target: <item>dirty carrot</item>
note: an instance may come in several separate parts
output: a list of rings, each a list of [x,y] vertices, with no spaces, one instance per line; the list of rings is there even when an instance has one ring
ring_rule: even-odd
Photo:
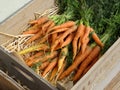
[[[55,26],[51,29],[58,29],[63,28],[67,28],[71,27],[75,25],[75,22],[73,21],[68,21],[60,25],[56,26]]]
[[[81,64],[78,70],[73,79],[74,83],[75,82],[80,79],[81,76],[86,67],[90,64],[91,61],[92,63],[92,59],[93,60],[99,55],[101,48],[99,46],[95,46],[92,50],[90,54],[88,56]]]
[[[53,59],[45,69],[42,74],[42,78],[43,77],[50,71],[57,65],[57,62],[58,58],[57,57]]]
[[[104,45],[99,38],[93,29],[92,27],[91,29],[92,37],[97,44],[102,47],[104,46]]]
[[[52,34],[52,45],[54,43],[57,37],[57,33],[53,33],[55,34]]]
[[[89,47],[88,45],[86,50],[82,55],[80,51],[77,56],[76,56],[74,61],[71,66],[66,69],[61,75],[59,79],[61,80],[62,79],[69,75],[72,71],[76,69],[81,62],[91,53],[92,49],[90,46]]]

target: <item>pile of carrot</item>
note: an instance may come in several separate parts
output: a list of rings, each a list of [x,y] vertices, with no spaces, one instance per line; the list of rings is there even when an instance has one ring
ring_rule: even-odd
[[[56,84],[57,80],[58,81],[64,80],[67,76],[68,78],[72,73],[72,78],[73,82],[77,82],[94,64],[97,61],[100,54],[100,52],[104,45],[103,44],[97,35],[92,27],[84,25],[85,24],[81,23],[78,25],[73,21],[67,21],[59,25],[55,25],[54,21],[45,16],[44,16],[40,18],[29,22],[30,26],[27,30],[26,30],[21,34],[34,34],[31,38],[26,41],[25,44],[26,45],[34,43],[31,47],[25,48],[17,53],[24,57],[23,58],[28,66],[30,67],[42,77],[49,81],[50,82]],[[67,57],[69,57],[68,54],[70,52],[68,47],[71,43],[72,53],[72,63],[69,67],[67,64]],[[91,40],[90,35],[94,41],[95,42],[91,44],[90,41]],[[25,55],[28,54],[30,55]]]

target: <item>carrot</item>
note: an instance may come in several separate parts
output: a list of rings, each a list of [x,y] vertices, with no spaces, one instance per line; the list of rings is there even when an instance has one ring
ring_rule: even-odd
[[[67,28],[71,27],[75,25],[75,22],[73,21],[68,21],[60,25],[54,27],[51,29],[56,29]]]
[[[81,52],[84,53],[89,42],[89,37],[87,37],[85,41],[84,39],[84,42],[81,46]]]
[[[54,51],[55,47],[57,46],[59,42],[69,35],[70,33],[74,32],[77,28],[77,26],[74,26],[72,27],[62,34],[60,38],[59,38],[55,41],[54,42],[51,47],[51,52]]]
[[[44,54],[44,53],[45,52],[42,51],[38,52],[25,60],[26,63],[30,61],[28,60],[31,60]]]
[[[46,33],[47,29],[52,23],[53,21],[50,20],[48,21],[44,24],[42,25],[42,29],[43,35]]]
[[[35,51],[39,51],[37,49],[41,48],[45,48],[43,47],[47,45],[45,44],[39,44],[32,46],[18,52],[18,54],[22,55],[28,53]]]
[[[74,83],[75,82],[79,79],[80,79],[81,76],[86,67],[88,66],[90,62],[96,58],[99,54],[101,49],[99,46],[95,46],[92,50],[92,51],[89,55],[81,64],[78,70],[73,79]]]
[[[99,59],[98,56],[90,63],[90,65],[83,71],[82,76],[86,74],[87,72],[98,60]]]
[[[53,21],[50,26],[48,28],[46,32],[47,33],[51,32],[52,28],[56,25],[55,24]]]
[[[46,61],[44,62],[39,66],[39,70],[43,70],[49,65],[50,61]]]
[[[52,45],[54,43],[57,37],[57,33],[53,33],[55,34],[52,34]]]
[[[83,37],[82,41],[84,44],[85,39],[89,36],[91,29],[91,27],[90,26],[86,26],[85,31],[85,33]]]
[[[85,26],[81,23],[78,28],[76,32],[72,43],[73,49],[73,60],[77,54],[77,49],[78,51],[77,45],[78,41],[81,36],[83,36],[84,32]]]
[[[55,76],[56,76],[58,69],[57,64],[54,69],[53,69],[49,79],[49,81],[52,81]]]
[[[71,66],[66,69],[61,75],[59,79],[61,80],[62,79],[69,75],[72,71],[76,69],[81,62],[91,53],[92,49],[90,46],[87,46],[87,48],[85,52],[86,53],[81,54],[81,52],[79,52],[77,56],[76,56],[74,61]]]
[[[71,33],[62,44],[61,47],[61,48],[65,46],[66,46],[72,42],[74,35],[74,33]]]
[[[78,50],[77,50],[79,53],[82,43],[81,42],[81,38],[79,38],[78,43],[78,48],[77,46]]]
[[[43,62],[48,61],[46,60],[51,59],[57,56],[58,52],[56,51],[52,52],[49,53],[51,54],[46,55],[43,57],[36,59],[34,63],[36,63],[40,61]]]
[[[63,64],[56,77],[56,82],[58,80],[60,76],[63,72],[65,68],[66,64],[66,62],[63,63]]]
[[[84,53],[87,45],[89,41],[88,38],[89,38],[90,30],[91,30],[90,26],[86,26],[85,31],[85,33],[83,37],[81,43],[82,41],[81,50],[82,48],[82,53]]]
[[[42,74],[42,78],[43,77],[56,66],[58,58],[57,57],[55,58],[50,62],[52,63],[49,63],[49,64],[45,69]]]
[[[93,29],[94,28],[91,28],[92,36],[92,37],[97,44],[102,47],[104,46],[104,45],[99,38]]]
[[[40,26],[41,25],[36,24],[35,25],[29,28],[21,34],[24,34],[22,35],[27,34],[36,34],[40,29],[39,30]]]
[[[32,25],[35,24],[39,24],[40,25],[46,22],[47,20],[48,22],[48,17],[42,17],[36,20],[31,21],[28,23]]]
[[[31,42],[40,38],[42,34],[42,33],[41,29],[40,31],[30,38],[26,43],[27,44],[31,43]]]
[[[59,56],[58,63],[58,73],[61,68],[66,57],[68,53],[68,46],[67,46],[63,48],[62,48]]]
[[[69,29],[70,28],[62,28],[58,29],[53,29],[55,30],[48,34],[50,35],[51,34],[63,32]]]

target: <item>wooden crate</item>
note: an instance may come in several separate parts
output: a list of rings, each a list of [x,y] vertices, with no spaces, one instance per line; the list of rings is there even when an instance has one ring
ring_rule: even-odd
[[[112,88],[113,88],[112,90],[119,90],[120,88],[119,79],[116,79],[119,77],[120,69],[120,48],[120,39],[118,39],[112,46],[99,60],[88,72],[88,73],[84,75],[82,79],[81,79],[73,86],[71,90],[101,90],[106,89],[104,90],[109,90]],[[25,29],[29,20],[34,18],[34,12],[42,12],[47,9],[52,8],[50,7],[54,6],[54,0],[46,0],[48,1],[42,0],[34,0],[32,1],[22,9],[19,11],[13,16],[0,25],[0,31],[10,34],[16,35],[20,33],[23,29]],[[24,81],[25,78],[19,77],[21,78],[17,77],[18,74],[16,74],[17,79],[18,78],[22,80],[24,84],[27,84],[32,90],[34,87],[38,90],[42,88],[43,89],[47,89],[49,88],[50,90],[56,88],[51,87],[48,82],[47,82],[42,79],[32,71],[26,66],[24,65],[14,57],[13,56],[2,49],[1,50],[2,54],[0,54],[0,55],[4,54],[4,57],[4,58],[0,57],[2,59],[3,59],[6,57],[11,57],[9,60],[9,62],[7,60],[2,62],[5,62],[3,63],[10,63],[9,68],[11,65],[15,65],[20,69],[16,69],[18,70],[21,69],[25,69],[23,70],[26,76],[32,78],[33,82],[34,81],[33,84],[35,85],[37,84],[37,87],[29,85],[33,83],[32,82],[31,80],[29,84],[28,83]],[[1,44],[7,41],[7,40],[11,38],[3,35],[0,35],[0,44]],[[42,85],[45,87],[45,85],[44,84],[46,84],[46,88],[43,88]],[[18,71],[17,73],[22,73]],[[10,60],[14,60],[14,61],[10,61]],[[15,71],[13,70],[11,71],[13,72]],[[23,75],[23,76],[25,75],[21,74],[19,75]],[[36,82],[37,80],[37,83],[34,83],[34,82]],[[29,81],[28,79],[25,80]],[[7,55],[5,55],[6,52]],[[12,64],[11,63],[11,62],[14,63]],[[11,70],[11,69],[9,70],[10,72]],[[15,68],[11,68],[13,69]],[[41,83],[45,83],[43,84]],[[40,85],[42,86],[39,86]]]
[[[1,70],[0,71],[0,90],[25,90],[23,87],[10,77]]]

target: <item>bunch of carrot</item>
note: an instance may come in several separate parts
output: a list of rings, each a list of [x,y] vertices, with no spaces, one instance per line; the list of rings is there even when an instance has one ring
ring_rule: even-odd
[[[24,50],[17,52],[21,55],[24,56],[24,59],[27,65],[35,70],[38,74],[52,83],[56,83],[56,81],[61,80],[70,75],[72,73],[70,72],[75,72],[73,75],[73,81],[75,82],[81,78],[92,66],[98,59],[98,57],[100,53],[101,48],[103,48],[103,44],[95,32],[92,27],[85,25],[82,23],[81,22],[78,26],[75,21],[67,21],[61,24],[57,25],[55,25],[54,21],[45,16],[44,16],[40,18],[29,22],[30,26],[27,30],[22,33],[23,34],[33,34],[33,36],[25,42],[25,46],[26,45],[34,43],[31,47],[25,48]],[[69,56],[69,48],[73,49],[72,50],[72,64],[69,66],[67,65],[69,60],[67,60]],[[91,39],[90,37],[91,35],[95,42],[95,43],[90,45],[90,43],[89,43]],[[72,47],[69,47],[70,43]],[[29,54],[29,56],[27,55],[25,54]]]

